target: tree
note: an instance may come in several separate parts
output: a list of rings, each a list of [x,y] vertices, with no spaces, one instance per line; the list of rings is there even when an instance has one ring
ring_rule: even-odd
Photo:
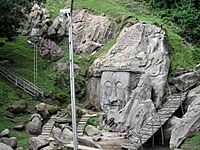
[[[21,27],[22,23],[23,22],[25,18],[25,14],[26,14],[30,11],[33,0],[0,0],[0,37],[5,37],[9,39],[7,40],[12,40],[12,37],[16,35],[17,35],[17,29],[19,29]]]

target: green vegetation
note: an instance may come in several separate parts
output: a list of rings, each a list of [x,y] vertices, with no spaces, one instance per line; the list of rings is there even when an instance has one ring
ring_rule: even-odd
[[[90,118],[87,122],[87,125],[91,125],[97,127],[99,125],[99,121],[98,117],[94,117]]]
[[[95,14],[103,14],[115,22],[116,26],[115,35],[104,47],[94,54],[84,57],[75,55],[74,60],[77,65],[85,72],[95,59],[108,51],[115,43],[118,35],[125,24],[139,20],[141,20],[155,24],[162,27],[166,32],[168,36],[168,40],[171,48],[171,52],[170,56],[171,60],[171,74],[178,68],[194,68],[197,63],[200,63],[200,48],[196,45],[189,44],[181,37],[183,34],[186,39],[193,37],[196,42],[200,34],[199,27],[198,18],[200,14],[196,12],[193,5],[187,5],[187,7],[176,8],[176,7],[164,9],[167,6],[162,5],[154,6],[153,0],[151,2],[146,0],[149,4],[142,2],[131,0],[75,0],[75,9],[86,9]],[[2,47],[0,47],[0,55],[5,59],[9,60],[8,67],[19,75],[33,82],[33,47],[27,44],[27,40],[33,40],[25,36],[18,36],[14,42],[6,42],[6,39],[0,39],[0,43],[7,43]],[[52,69],[54,64],[44,60],[38,57],[38,86],[42,88],[46,92],[50,94],[52,98],[57,100],[67,105],[69,102],[69,74],[63,73],[55,73]],[[4,104],[0,107],[0,131],[6,128],[12,129],[15,124],[4,117],[6,107],[14,100],[25,99],[33,106],[38,102],[3,79],[0,79],[0,103]],[[52,0],[46,0],[46,6],[52,15],[52,19],[55,19],[58,14],[60,9],[66,7],[70,6],[70,3],[65,0],[56,1]],[[17,137],[20,146],[27,148],[27,140],[29,136],[25,133],[14,131],[12,131],[12,134]],[[82,89],[85,87],[87,78],[86,76],[80,75],[76,71],[76,89]],[[68,53],[67,40],[65,37],[59,44],[65,51],[65,56],[58,62],[68,62]],[[198,134],[193,138],[186,142],[186,146],[190,146],[195,143],[198,145],[200,144],[196,142],[200,134]],[[17,116],[15,119],[18,123],[26,121],[28,116]],[[92,125],[97,126],[98,122],[98,118],[92,118],[87,123]],[[196,13],[196,18],[190,15],[191,13]],[[195,25],[191,27],[191,22],[195,21]],[[184,15],[180,12],[184,10],[185,9]],[[184,18],[180,18],[180,15],[185,16]],[[175,21],[178,16],[178,20],[183,22]],[[194,9],[190,13],[190,8]],[[161,4],[164,0],[159,2]],[[156,4],[160,4],[157,1]],[[173,14],[173,17],[169,16]],[[191,21],[187,22],[191,19]]]
[[[19,29],[22,24],[22,22],[25,18],[24,14],[25,14],[24,12],[30,11],[31,3],[34,0],[0,0],[0,15],[1,13],[0,20],[0,37],[6,37],[9,39],[7,40],[12,40],[12,37],[17,34],[16,30]],[[23,11],[22,13],[22,9],[23,7]]]
[[[200,132],[199,132],[196,134],[191,138],[187,139],[183,145],[182,145],[181,149],[184,150],[190,150],[188,149],[193,150],[200,150]]]

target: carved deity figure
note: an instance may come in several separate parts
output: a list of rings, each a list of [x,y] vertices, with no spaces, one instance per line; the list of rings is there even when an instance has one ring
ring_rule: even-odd
[[[130,93],[129,91],[130,81],[130,73],[126,72],[103,72],[101,80],[101,105],[102,109],[107,111],[111,109],[114,110],[119,110],[125,106],[128,101]]]

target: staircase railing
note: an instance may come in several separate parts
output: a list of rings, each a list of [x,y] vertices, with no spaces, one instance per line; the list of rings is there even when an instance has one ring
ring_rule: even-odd
[[[5,66],[0,65],[0,74],[4,77],[9,81],[17,86],[23,90],[30,95],[34,97],[44,97],[44,92],[38,87],[34,85],[34,84],[27,80],[23,78],[18,76],[14,73],[13,72],[8,70]]]

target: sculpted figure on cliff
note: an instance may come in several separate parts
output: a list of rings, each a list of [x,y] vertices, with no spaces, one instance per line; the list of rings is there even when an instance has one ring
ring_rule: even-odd
[[[100,105],[102,110],[108,113],[107,120],[110,125],[110,129],[115,130],[126,130],[131,127],[132,127],[138,130],[145,120],[144,118],[153,111],[157,107],[162,104],[161,101],[165,93],[166,86],[170,62],[168,52],[169,51],[164,31],[160,27],[150,24],[139,22],[129,27],[124,27],[119,36],[115,44],[106,54],[96,59],[91,67],[92,76],[93,76],[92,80],[100,80],[100,88],[95,92],[100,94],[97,99],[100,99]],[[92,91],[96,91],[92,87],[88,87],[92,89]]]

